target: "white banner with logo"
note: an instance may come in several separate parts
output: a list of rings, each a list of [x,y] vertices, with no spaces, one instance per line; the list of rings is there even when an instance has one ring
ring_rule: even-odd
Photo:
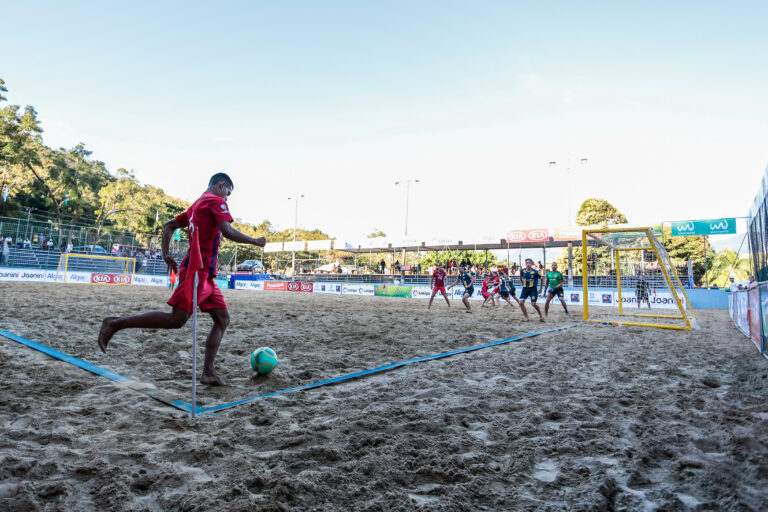
[[[370,284],[342,284],[341,286],[342,294],[347,295],[356,295],[375,296],[375,286]]]
[[[162,275],[146,275],[136,274],[133,279],[132,285],[147,286],[169,286],[169,280],[168,276]]]
[[[285,252],[292,251],[305,251],[306,241],[288,241],[283,243],[283,249]]]
[[[249,290],[264,291],[264,281],[257,281],[235,280],[235,290]]]
[[[263,249],[264,253],[270,253],[281,252],[283,248],[283,242],[268,242],[270,243],[266,243]]]
[[[331,250],[331,240],[312,240],[307,242],[307,249],[311,251],[316,251]]]
[[[430,298],[432,292],[432,288],[425,286],[411,286],[411,298]],[[442,297],[439,291],[438,296]],[[450,292],[448,292],[449,296],[450,298]]]
[[[336,294],[342,294],[342,283],[335,283],[315,282],[314,285],[313,293]]]

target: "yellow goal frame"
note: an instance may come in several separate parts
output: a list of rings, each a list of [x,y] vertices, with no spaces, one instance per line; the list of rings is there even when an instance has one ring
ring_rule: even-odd
[[[678,330],[690,330],[698,326],[693,308],[675,269],[671,264],[666,265],[659,248],[668,256],[666,252],[649,227],[625,228],[586,229],[582,231],[582,255],[583,295],[584,299],[583,318],[584,322],[595,322]],[[631,317],[675,319],[684,320],[685,326],[662,324],[658,323],[633,321],[628,322],[594,319],[589,319],[588,279],[589,275],[587,262],[589,238],[609,247],[615,251],[613,255],[616,268],[616,275],[618,295],[618,306],[619,316],[624,316],[622,297],[620,257],[621,253],[631,251],[651,251],[656,257],[657,261],[676,303],[679,315],[668,315],[649,313],[632,313]],[[648,246],[634,247],[617,247],[593,235],[608,233],[637,233],[639,237],[644,235],[648,242]],[[684,298],[690,313],[686,313],[686,306],[680,301],[679,291]]]
[[[63,281],[61,282],[67,283],[67,277],[69,261],[70,258],[104,259],[120,261],[125,261],[125,266],[122,272],[124,276],[130,275],[131,279],[130,282],[132,283],[135,276],[135,272],[136,262],[135,258],[91,254],[71,253],[64,253],[60,255],[60,259],[57,270],[56,278],[56,282],[59,282],[59,276],[63,271]],[[126,285],[131,284],[128,282],[121,283],[107,283],[113,285]],[[75,283],[78,284],[93,284],[89,281],[88,283]],[[62,270],[62,258],[64,261],[64,265]]]

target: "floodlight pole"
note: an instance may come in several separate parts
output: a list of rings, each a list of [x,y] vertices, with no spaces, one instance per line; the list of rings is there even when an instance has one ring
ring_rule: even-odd
[[[575,190],[575,179],[571,174],[572,162],[573,158],[567,158],[567,173],[569,177],[570,191],[568,203],[569,207],[568,216],[568,222],[567,226],[571,226],[575,220],[572,213]],[[588,165],[588,158],[584,157],[580,159],[580,165]],[[549,161],[549,167],[557,167],[557,161]]]
[[[295,200],[295,216],[294,220],[293,241],[296,241],[297,224],[298,212],[298,203],[300,198],[304,198],[304,194],[298,194],[293,197],[289,197],[288,200]],[[292,281],[295,281],[295,250],[292,250]]]
[[[405,182],[406,186],[406,199],[405,222],[405,229],[404,233],[407,238],[408,230],[408,223],[409,207],[410,187],[411,183],[418,183],[421,181],[418,179],[408,179],[403,181],[396,181],[394,185],[398,186]]]

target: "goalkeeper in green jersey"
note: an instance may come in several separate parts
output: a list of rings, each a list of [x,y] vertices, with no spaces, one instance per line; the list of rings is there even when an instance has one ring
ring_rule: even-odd
[[[564,299],[563,279],[563,275],[557,270],[558,266],[556,262],[552,263],[551,271],[546,273],[547,298],[545,304],[545,313],[548,317],[549,304],[556,295],[559,299],[564,309],[566,315],[570,315]]]

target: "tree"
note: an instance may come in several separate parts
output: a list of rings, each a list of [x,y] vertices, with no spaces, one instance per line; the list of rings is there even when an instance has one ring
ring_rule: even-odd
[[[708,268],[712,266],[713,262],[714,252],[709,246],[708,240],[708,236],[671,236],[671,230],[665,228],[663,244],[672,259],[675,260],[691,261],[694,276],[698,276],[695,282],[700,283],[705,282],[706,278],[705,274]]]
[[[741,256],[731,249],[726,249],[714,255],[711,259],[711,264],[705,277],[711,285],[716,283],[719,287],[724,288],[730,284],[728,277],[733,274],[737,283],[745,280],[748,278],[750,271],[749,259]]]
[[[367,238],[374,238],[384,237],[388,236],[382,231],[376,228],[371,233],[367,235]]]
[[[576,224],[580,226],[600,225],[623,224],[628,222],[626,217],[620,212],[610,203],[603,199],[592,198],[584,201],[577,213]]]

